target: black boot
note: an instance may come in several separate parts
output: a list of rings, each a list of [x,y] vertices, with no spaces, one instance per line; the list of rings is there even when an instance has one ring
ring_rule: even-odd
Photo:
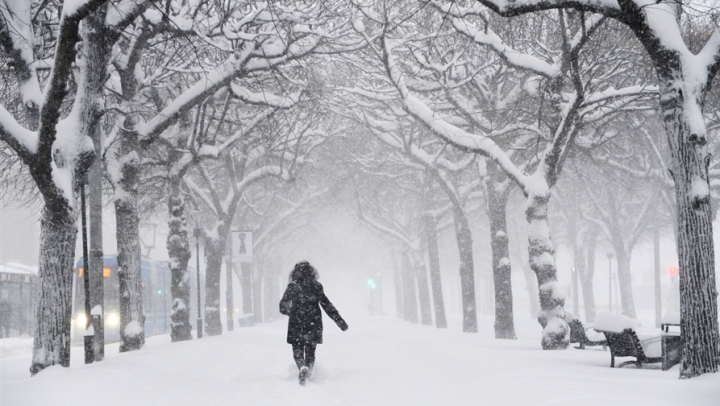
[[[300,370],[299,375],[299,382],[301,386],[304,386],[309,376],[309,369],[307,366],[303,366]]]

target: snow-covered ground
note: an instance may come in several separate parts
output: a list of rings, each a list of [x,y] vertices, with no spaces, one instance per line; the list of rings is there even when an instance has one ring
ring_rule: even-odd
[[[75,346],[71,368],[52,367],[30,379],[28,369],[30,364],[29,339],[1,339],[2,351],[0,402],[1,406],[120,405],[293,405],[414,405],[650,405],[695,406],[720,404],[720,374],[710,374],[689,380],[679,380],[677,366],[664,373],[657,364],[641,370],[631,367],[611,369],[609,352],[600,349],[553,351],[542,351],[539,344],[540,328],[532,320],[516,321],[519,339],[511,341],[492,339],[492,319],[480,318],[481,332],[477,334],[460,333],[457,322],[444,330],[411,324],[389,317],[348,319],[350,329],[344,333],[325,317],[325,343],[318,347],[315,374],[304,388],[299,386],[290,348],[285,342],[286,319],[253,327],[243,327],[221,336],[171,344],[168,336],[151,337],[141,351],[119,354],[117,344],[108,346],[106,361],[83,366],[81,348]]]

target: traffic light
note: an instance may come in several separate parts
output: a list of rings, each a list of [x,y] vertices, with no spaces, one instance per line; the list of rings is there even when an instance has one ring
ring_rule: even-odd
[[[678,267],[673,265],[674,266],[670,266],[668,270],[669,274],[672,279],[678,279],[679,281],[679,271]]]
[[[377,285],[374,279],[372,278],[368,278],[367,283],[371,290],[375,290],[377,287]]]

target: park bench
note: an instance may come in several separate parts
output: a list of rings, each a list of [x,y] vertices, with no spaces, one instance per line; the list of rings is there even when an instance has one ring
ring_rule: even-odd
[[[682,340],[680,332],[680,316],[679,312],[668,312],[663,317],[661,322],[662,340],[662,355],[663,359],[662,370],[669,370],[673,365],[677,364],[681,361],[682,353]]]
[[[657,334],[653,333],[645,336],[638,337],[638,325],[637,321],[623,315],[604,312],[596,314],[595,325],[595,330],[604,334],[611,354],[611,367],[615,367],[615,357],[632,357],[636,359],[622,363],[617,367],[622,367],[626,365],[633,364],[640,368],[645,364],[654,363],[663,363],[664,367],[663,356],[663,343],[661,334]]]
[[[573,319],[568,323],[570,330],[570,343],[576,343],[580,344],[574,348],[579,349],[585,349],[586,346],[598,346],[602,345],[604,351],[607,347],[607,340],[590,340],[587,334],[587,329],[583,325],[578,319]]]
[[[641,341],[635,331],[631,328],[627,328],[620,333],[608,331],[601,331],[605,336],[607,340],[607,344],[610,349],[611,359],[611,367],[615,367],[615,357],[634,357],[635,360],[626,361],[618,365],[618,368],[631,364],[635,364],[638,368],[642,368],[643,364],[654,363],[662,363],[663,361],[661,354],[655,354],[656,349],[651,353],[646,351],[651,344],[654,347],[660,347],[660,337],[656,337],[646,340]]]

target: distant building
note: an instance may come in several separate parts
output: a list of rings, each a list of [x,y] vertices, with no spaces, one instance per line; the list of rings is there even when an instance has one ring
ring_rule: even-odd
[[[0,337],[5,337],[33,335],[35,327],[35,318],[33,314],[36,303],[36,294],[39,280],[37,268],[16,263],[9,263],[5,265],[0,265]]]
[[[18,207],[0,202],[0,264],[4,264],[10,262],[33,265],[37,265],[39,250],[40,220],[40,214],[37,208],[30,208]]]

